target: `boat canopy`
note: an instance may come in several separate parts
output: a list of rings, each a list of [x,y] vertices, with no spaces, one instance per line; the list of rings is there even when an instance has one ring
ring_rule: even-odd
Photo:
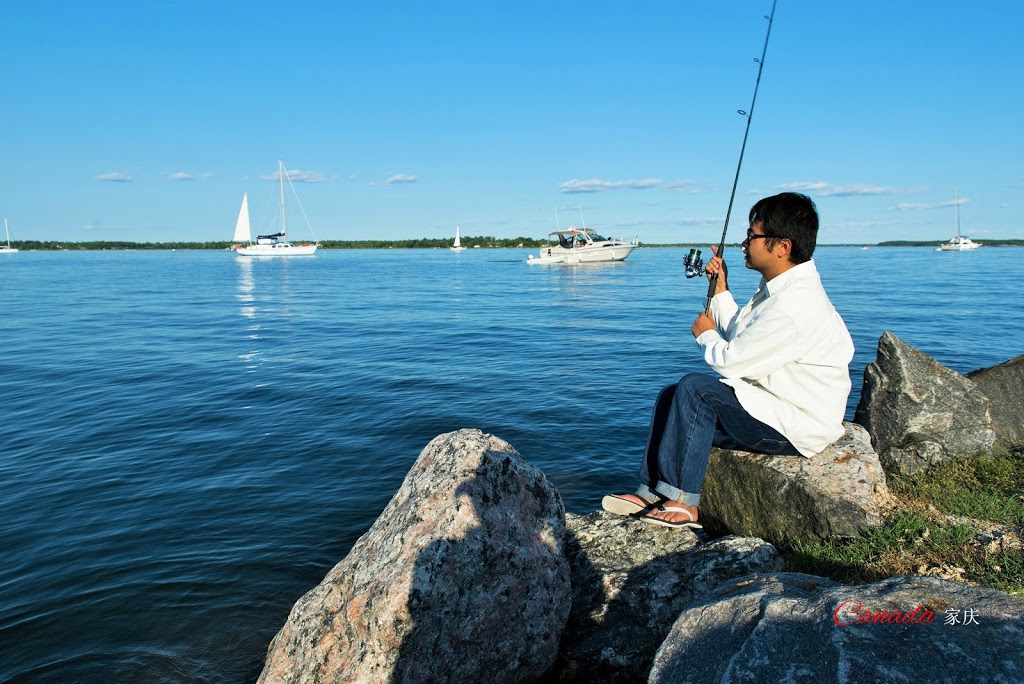
[[[575,245],[581,245],[590,242],[606,241],[608,239],[587,228],[577,228],[573,227],[566,230],[555,231],[550,233],[549,235],[557,237],[559,244],[565,248],[570,248]]]

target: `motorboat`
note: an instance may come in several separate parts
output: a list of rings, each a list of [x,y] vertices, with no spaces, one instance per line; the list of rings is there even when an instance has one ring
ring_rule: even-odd
[[[947,242],[940,245],[937,251],[966,251],[976,249],[982,246],[982,243],[975,242],[969,237],[957,235],[953,237]]]
[[[936,251],[967,251],[977,249],[983,244],[975,242],[968,237],[961,235],[960,230],[959,203],[960,205],[958,189],[957,187],[956,198],[954,204],[956,208],[956,228],[957,234],[951,238],[948,242],[940,244]]]
[[[607,238],[590,229],[571,227],[565,230],[559,230],[549,234],[555,238],[552,244],[542,247],[538,255],[529,255],[527,261],[532,264],[571,264],[624,261],[637,246],[637,241],[628,242],[620,239]]]

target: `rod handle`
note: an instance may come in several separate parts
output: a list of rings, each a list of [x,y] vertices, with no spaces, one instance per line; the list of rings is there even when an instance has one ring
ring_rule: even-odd
[[[710,279],[705,308],[705,314],[710,310],[711,301],[715,294],[716,294],[717,282],[719,274],[715,272]]]

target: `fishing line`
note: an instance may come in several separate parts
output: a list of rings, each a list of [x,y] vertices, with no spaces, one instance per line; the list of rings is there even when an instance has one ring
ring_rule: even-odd
[[[749,113],[743,110],[738,110],[739,115],[746,117],[747,122],[726,215],[722,234],[717,253],[721,257],[724,252],[725,241],[743,159],[764,64],[777,0],[773,0],[772,7],[770,15],[765,17],[769,22],[761,58],[753,60],[759,64],[754,91]],[[703,274],[703,262],[700,257],[700,249],[691,249],[684,261],[687,279]],[[704,313],[708,313],[717,285],[718,273],[714,273],[710,280]]]

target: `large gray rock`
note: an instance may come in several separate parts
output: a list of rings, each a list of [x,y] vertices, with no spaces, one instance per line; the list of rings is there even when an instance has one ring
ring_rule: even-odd
[[[974,383],[988,399],[990,403],[990,411],[997,443],[1006,447],[1015,447],[1024,445],[1024,355],[998,365],[970,372],[965,376]]]
[[[701,496],[700,517],[707,530],[759,537],[778,544],[800,539],[854,536],[882,524],[882,511],[890,502],[885,476],[866,430],[858,425],[846,422],[844,436],[820,453],[808,458],[800,456],[774,456],[713,448]]]
[[[949,460],[974,457],[990,449],[995,439],[987,398],[971,381],[903,342],[888,330],[880,337],[877,359],[866,367],[861,398],[853,421],[864,426],[870,434],[874,446],[887,473],[906,475],[929,469]]]
[[[750,574],[779,571],[783,564],[775,548],[761,539],[727,537],[702,546],[690,531],[651,525],[631,518],[598,512],[583,516],[567,515],[568,537],[565,549],[572,566],[572,611],[562,639],[561,650],[552,681],[585,683],[644,682],[656,651],[684,606],[727,579]]]
[[[423,450],[398,491],[369,531],[356,542],[348,556],[332,569],[323,582],[296,602],[284,627],[272,641],[259,682],[489,682],[528,682],[540,678],[556,660],[560,635],[569,613],[570,587],[569,565],[563,553],[564,509],[558,492],[506,442],[477,430],[462,430],[436,437]]]
[[[906,682],[972,682],[1015,683],[1024,681],[1024,656],[1020,647],[1024,636],[1024,599],[996,591],[933,578],[899,577],[864,586],[844,586],[815,576],[785,573],[770,577],[753,577],[730,581],[689,606],[679,617],[657,655],[648,681],[652,684],[771,682],[843,683]],[[879,622],[857,622],[869,610],[868,620],[884,614]]]

